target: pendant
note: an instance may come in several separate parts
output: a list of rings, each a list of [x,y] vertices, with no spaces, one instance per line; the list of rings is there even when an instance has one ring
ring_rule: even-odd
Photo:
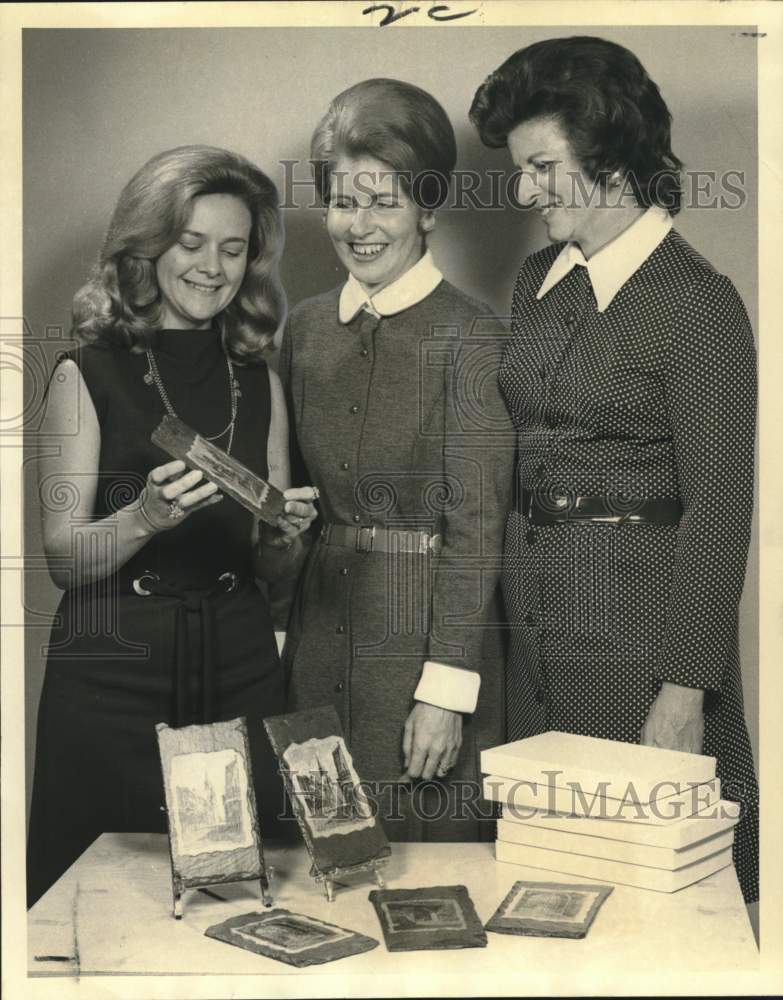
[[[143,380],[147,386],[151,386],[153,384],[154,380],[152,373],[149,371],[143,375]]]

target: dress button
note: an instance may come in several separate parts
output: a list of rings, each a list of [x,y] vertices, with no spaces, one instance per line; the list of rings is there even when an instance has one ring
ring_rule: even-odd
[[[524,620],[526,624],[531,625],[535,625],[537,621],[536,615],[530,612],[525,615]]]
[[[341,469],[344,471],[348,471],[350,467],[348,462],[344,462],[342,463],[341,464]]]
[[[357,513],[356,513],[352,516],[352,520],[356,523],[360,523],[361,519],[361,516]]]
[[[341,680],[341,682],[338,682],[335,686],[335,691],[339,693],[343,691],[344,689],[344,684]]]
[[[569,330],[573,332],[576,326],[577,322],[576,315],[572,312],[567,314],[566,319],[566,324]]]
[[[545,464],[542,462],[536,467],[536,477],[540,479],[544,477],[546,470]]]
[[[353,414],[357,414],[359,411],[359,406],[355,404],[350,407],[350,413]]]
[[[349,571],[347,567],[342,567],[339,572],[340,572],[340,575],[346,577],[349,573]]]
[[[342,625],[340,625],[336,627],[336,633],[339,634],[344,634],[345,632],[345,627]]]
[[[532,546],[536,543],[536,537],[534,528],[530,527],[526,534],[526,540],[528,544]]]
[[[362,358],[367,358],[369,354],[368,350],[364,348],[362,348],[359,353]]]

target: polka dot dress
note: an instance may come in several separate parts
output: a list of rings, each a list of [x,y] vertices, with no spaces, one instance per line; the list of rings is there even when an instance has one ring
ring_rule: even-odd
[[[734,858],[746,902],[758,897],[758,792],[743,710],[736,624],[751,527],[756,386],[754,339],[742,302],[729,279],[719,274],[673,230],[599,314],[586,268],[577,266],[539,301],[535,297],[562,244],[530,256],[521,269],[514,292],[512,332],[499,377],[518,436],[518,490],[612,496],[620,513],[647,499],[678,498],[683,510],[679,525],[570,523],[532,526],[518,504],[507,522],[504,592],[511,629],[511,650],[507,684],[509,740],[553,729],[636,743],[662,680],[705,690],[705,753],[716,756],[724,797],[741,801],[743,817],[735,832]]]

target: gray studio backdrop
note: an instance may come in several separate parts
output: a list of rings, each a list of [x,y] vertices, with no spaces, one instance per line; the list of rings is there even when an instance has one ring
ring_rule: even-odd
[[[660,87],[674,117],[674,149],[692,171],[743,171],[746,199],[740,208],[688,207],[675,225],[689,241],[734,281],[757,327],[756,80],[755,42],[739,28],[433,28],[360,28],[75,30],[25,30],[23,39],[24,259],[24,309],[32,341],[43,343],[30,376],[28,396],[41,397],[41,355],[51,363],[68,329],[71,298],[88,273],[121,186],[146,159],[164,149],[193,142],[224,146],[251,158],[283,188],[287,170],[282,161],[301,160],[293,176],[305,181],[310,133],[331,97],[361,79],[377,75],[403,79],[427,89],[443,103],[455,127],[459,146],[459,170],[508,170],[508,153],[482,148],[466,115],[477,84],[515,49],[546,37],[595,33],[633,49]],[[450,280],[506,316],[514,279],[522,259],[547,241],[540,221],[520,211],[450,210],[441,213],[431,245],[438,263]],[[59,596],[40,563],[41,541],[34,475],[36,437],[28,435],[26,523],[27,573],[26,730],[28,791],[34,755],[34,735],[48,627]],[[291,304],[332,286],[342,279],[317,209],[307,207],[312,190],[298,186],[293,197],[298,206],[285,210],[286,238],[283,277]],[[758,746],[757,544],[755,536],[740,616],[746,708],[754,749]],[[707,176],[701,183],[708,198],[711,184]]]

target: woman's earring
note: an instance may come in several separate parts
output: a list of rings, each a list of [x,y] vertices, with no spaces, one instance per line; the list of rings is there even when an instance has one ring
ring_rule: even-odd
[[[617,187],[621,184],[621,179],[619,173],[620,172],[614,172],[610,177],[610,187]]]
[[[419,219],[418,226],[419,230],[422,234],[430,232],[434,229],[436,220],[434,214],[430,212],[422,214]]]

